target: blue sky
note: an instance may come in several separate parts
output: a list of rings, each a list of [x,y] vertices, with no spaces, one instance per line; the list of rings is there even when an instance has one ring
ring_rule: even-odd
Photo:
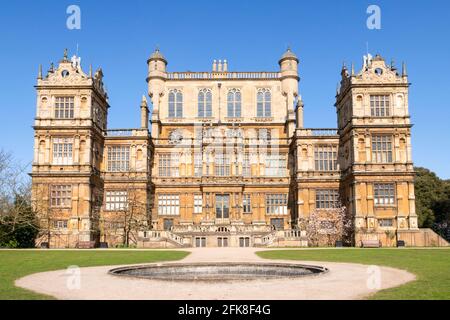
[[[210,71],[212,59],[228,59],[230,71],[278,70],[277,61],[288,45],[300,57],[300,89],[305,105],[305,127],[336,127],[336,114],[333,106],[336,86],[343,61],[355,63],[356,69],[360,68],[367,41],[371,54],[380,53],[389,62],[393,59],[398,67],[406,60],[410,82],[410,110],[414,126],[412,132],[413,158],[416,165],[428,167],[444,178],[450,178],[450,40],[450,1],[440,1],[307,1],[192,1],[11,1],[0,3],[1,76],[0,81],[0,147],[13,152],[18,160],[25,163],[33,160],[33,119],[35,115],[35,84],[39,63],[46,71],[51,61],[58,62],[62,57],[63,49],[68,47],[70,55],[74,53],[78,44],[83,67],[87,72],[89,64],[102,67],[110,99],[109,128],[126,128],[139,126],[139,105],[142,94],[146,94],[146,60],[157,44],[169,62],[169,71]],[[66,9],[71,3],[81,7],[81,30],[66,29]],[[369,30],[366,26],[367,8],[371,3],[381,7],[381,30]]]

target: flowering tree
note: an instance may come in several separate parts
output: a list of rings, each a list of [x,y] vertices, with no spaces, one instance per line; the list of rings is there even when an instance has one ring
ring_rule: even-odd
[[[300,222],[301,228],[306,231],[309,246],[317,246],[321,245],[334,246],[337,241],[341,241],[348,245],[352,245],[353,243],[354,222],[353,218],[345,206],[340,205],[335,208],[320,210],[315,209],[311,212],[309,217]]]

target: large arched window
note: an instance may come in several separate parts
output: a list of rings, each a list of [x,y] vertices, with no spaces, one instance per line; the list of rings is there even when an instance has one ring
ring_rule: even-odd
[[[201,89],[198,94],[198,117],[212,117],[212,94],[210,89]]]
[[[241,94],[240,90],[236,89],[232,89],[228,91],[227,100],[227,116],[230,117],[241,117]]]
[[[170,90],[168,100],[169,98],[169,117],[172,118],[182,118],[183,116],[182,112],[183,106],[183,96],[181,91],[177,89],[172,89],[174,90]]]
[[[257,117],[271,117],[271,93],[269,89],[259,89],[257,93]]]

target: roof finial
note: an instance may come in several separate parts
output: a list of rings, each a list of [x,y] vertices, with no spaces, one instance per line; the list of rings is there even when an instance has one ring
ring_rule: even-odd
[[[147,107],[147,101],[145,95],[142,95],[141,106],[142,107]]]
[[[351,66],[351,75],[354,76],[354,64],[352,61]]]
[[[406,64],[404,61],[402,64],[402,77],[406,77],[407,75]]]
[[[396,70],[395,63],[395,62],[392,58],[391,61],[391,65],[390,66],[392,71],[395,71]]]
[[[344,61],[342,66],[341,75],[344,79],[344,76],[346,79],[349,75],[348,74],[348,72],[345,61]]]
[[[42,79],[42,66],[43,65],[39,64],[38,79]]]
[[[68,50],[66,47],[64,50],[64,60],[66,61],[68,58]]]

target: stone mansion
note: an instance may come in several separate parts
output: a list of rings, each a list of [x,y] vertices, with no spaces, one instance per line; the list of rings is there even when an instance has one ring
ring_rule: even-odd
[[[40,66],[37,82],[37,106],[34,127],[34,159],[32,168],[33,204],[39,216],[42,231],[37,245],[45,241],[51,247],[70,247],[87,248],[100,246],[135,245],[139,247],[232,246],[307,246],[308,240],[303,222],[311,215],[344,206],[354,219],[355,239],[375,238],[390,246],[389,234],[412,244],[419,233],[414,196],[414,175],[411,151],[410,118],[408,108],[408,79],[405,64],[400,72],[378,55],[365,57],[363,67],[358,71],[342,67],[340,85],[336,93],[337,129],[305,128],[303,124],[303,102],[299,91],[299,58],[289,49],[279,58],[279,71],[229,71],[227,61],[214,61],[211,71],[193,72],[168,72],[168,62],[158,49],[148,58],[148,100],[144,95],[140,105],[141,127],[129,129],[109,129],[107,123],[110,107],[101,69],[84,73],[78,57],[70,59],[66,51],[62,60],[44,75]],[[327,233],[325,222],[322,233]]]

